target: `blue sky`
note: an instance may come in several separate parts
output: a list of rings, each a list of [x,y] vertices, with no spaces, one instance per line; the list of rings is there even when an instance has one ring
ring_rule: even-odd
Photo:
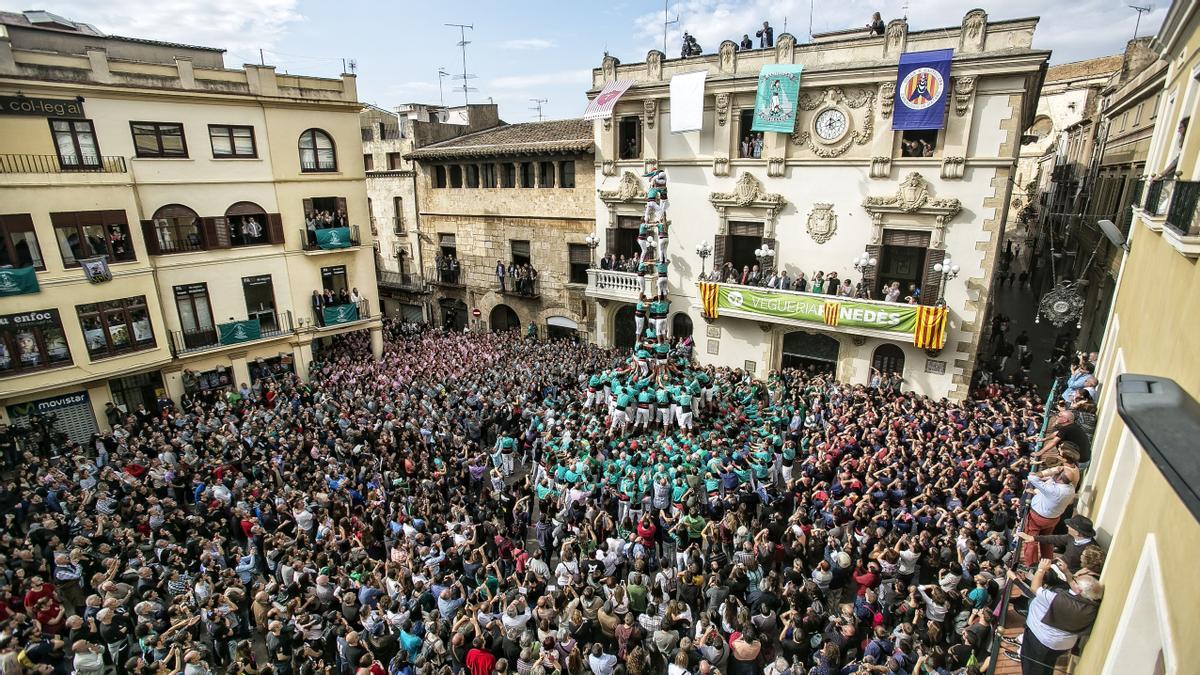
[[[530,98],[550,99],[542,107],[547,119],[582,115],[591,68],[598,67],[605,49],[625,62],[641,62],[649,49],[663,47],[663,4],[657,0],[615,0],[608,2],[558,0],[432,2],[339,0],[126,0],[39,0],[36,6],[15,6],[3,0],[3,10],[43,9],[93,24],[106,33],[225,47],[230,67],[257,60],[261,47],[268,63],[292,73],[335,76],[342,70],[342,59],[357,61],[360,99],[388,108],[407,102],[439,102],[437,69],[462,72],[458,32],[443,23],[473,23],[467,55],[469,72],[477,75],[472,101],[494,100],[509,123],[537,119]],[[813,32],[860,26],[878,9],[886,20],[907,14],[911,31],[959,24],[967,10],[983,5],[992,20],[1041,15],[1034,46],[1055,51],[1051,63],[1061,63],[1119,52],[1133,35],[1136,15],[1125,0],[1010,0],[989,3],[978,0],[811,0]],[[669,0],[669,17],[681,19],[668,30],[668,57],[678,56],[681,29],[694,34],[707,54],[723,40],[751,33],[766,18],[781,34],[784,24],[803,43],[809,32],[810,0]],[[1161,1],[1142,21],[1139,36],[1154,33],[1165,15],[1168,3]],[[451,90],[458,82],[444,78],[446,103],[460,103],[463,95]]]

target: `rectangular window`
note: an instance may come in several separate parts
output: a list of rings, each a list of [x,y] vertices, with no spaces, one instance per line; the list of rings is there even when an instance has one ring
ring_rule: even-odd
[[[515,165],[508,163],[501,164],[501,187],[506,188],[516,188],[516,169]]]
[[[526,240],[510,240],[511,262],[516,265],[526,265],[531,263],[530,248],[530,242]]]
[[[575,164],[574,160],[564,160],[559,163],[559,186],[562,188],[575,188]]]
[[[470,188],[478,188],[480,183],[479,168],[478,166],[473,164],[465,166],[466,176],[466,185]]]
[[[131,121],[130,125],[133,138],[136,156],[140,158],[167,158],[171,157],[184,158],[188,156],[182,123],[142,122]]]
[[[209,125],[210,141],[214,158],[257,158],[256,142],[253,127],[240,125]]]
[[[463,174],[462,167],[458,165],[453,165],[449,167],[450,188],[463,188]]]
[[[555,163],[550,161],[539,162],[539,187],[544,188],[551,188],[555,187]]]
[[[65,267],[77,267],[82,259],[106,255],[110,263],[134,261],[136,257],[124,211],[88,211],[80,212],[50,213],[51,219]]]
[[[744,109],[739,112],[738,158],[761,158],[764,139],[764,133],[752,131],[754,109]]]
[[[112,356],[127,352],[153,348],[155,343],[145,296],[107,301],[76,306],[81,327],[89,354],[93,359]]]
[[[31,216],[27,214],[0,215],[0,267],[11,266],[15,268],[33,267],[43,271],[44,265]]]
[[[591,265],[591,250],[586,244],[568,244],[569,272],[569,283],[585,284],[588,282],[587,271]]]
[[[637,116],[627,116],[620,119],[618,126],[618,153],[619,159],[639,159],[642,153],[641,144],[641,119]]]
[[[439,253],[444,258],[456,257],[456,236],[452,233],[439,233]]]
[[[531,188],[535,187],[534,163],[530,162],[522,162],[520,165],[520,187],[525,188]]]
[[[368,153],[364,153],[363,157],[364,163],[364,170],[369,172],[374,170],[374,160],[373,155]]]
[[[212,345],[218,341],[206,282],[173,287],[182,333],[182,340],[185,347],[191,349]]]
[[[732,263],[736,274],[741,275],[748,272],[758,265],[758,260],[753,252],[761,247],[763,236],[764,226],[762,222],[740,221],[730,221],[728,225],[729,235],[726,261]]]
[[[397,196],[393,198],[393,230],[395,234],[404,234],[404,218],[403,201],[402,197]]]
[[[101,167],[101,160],[93,123],[89,120],[73,120],[51,119],[50,123],[60,164],[63,169],[95,169]]]
[[[434,188],[445,188],[447,185],[447,172],[445,166],[434,166]]]
[[[258,319],[263,333],[278,331],[278,325],[276,314],[272,277],[268,274],[242,278],[243,292],[247,310],[247,319]]]
[[[0,315],[0,376],[9,375],[47,367],[72,364],[70,353],[57,309],[44,309],[16,314]]]
[[[390,171],[397,171],[402,169],[402,161],[401,154],[397,152],[386,152],[387,169]]]
[[[346,269],[346,265],[336,265],[338,266],[321,267],[322,285],[323,290],[331,290],[336,294],[344,290],[348,290]]]
[[[909,130],[901,132],[901,156],[906,158],[915,157],[933,157],[937,149],[939,130]]]
[[[481,166],[481,187],[486,188],[496,188],[496,176],[495,165],[488,163]]]

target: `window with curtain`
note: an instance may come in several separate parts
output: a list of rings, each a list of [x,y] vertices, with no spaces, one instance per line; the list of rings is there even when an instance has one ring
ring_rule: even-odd
[[[214,158],[256,158],[257,156],[253,126],[231,125],[209,125],[210,141]]]
[[[16,268],[32,267],[43,271],[44,265],[33,224],[30,214],[0,215],[0,267],[9,266]]]
[[[184,158],[188,156],[183,127],[182,123],[146,122],[130,122],[136,156],[140,158],[166,158],[175,157]]]
[[[337,169],[334,144],[330,134],[320,129],[309,129],[302,133],[299,140],[299,149],[301,168],[303,172],[333,171]]]
[[[50,124],[61,168],[66,169],[94,169],[102,166],[93,123],[89,120],[75,120],[51,119]]]

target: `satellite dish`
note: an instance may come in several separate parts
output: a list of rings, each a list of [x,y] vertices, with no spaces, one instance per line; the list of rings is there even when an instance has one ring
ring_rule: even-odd
[[[1111,220],[1102,219],[1097,221],[1097,223],[1101,230],[1110,242],[1115,246],[1129,252],[1128,241],[1115,224]]]

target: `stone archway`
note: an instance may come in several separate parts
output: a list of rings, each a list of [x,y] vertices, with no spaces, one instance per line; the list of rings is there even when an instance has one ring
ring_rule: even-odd
[[[904,371],[905,357],[904,351],[897,345],[890,343],[885,343],[878,346],[874,351],[872,359],[872,368],[883,374],[898,373],[902,375]]]
[[[837,372],[840,349],[839,340],[827,335],[804,331],[794,331],[783,335],[780,368],[800,368],[816,373],[823,373],[833,376]]]
[[[674,315],[671,324],[671,337],[681,339],[693,336],[693,323],[691,317],[685,312],[679,312]]]
[[[519,330],[521,327],[521,322],[515,310],[504,304],[497,304],[492,309],[489,315],[489,325],[492,331],[497,332],[513,330]]]

